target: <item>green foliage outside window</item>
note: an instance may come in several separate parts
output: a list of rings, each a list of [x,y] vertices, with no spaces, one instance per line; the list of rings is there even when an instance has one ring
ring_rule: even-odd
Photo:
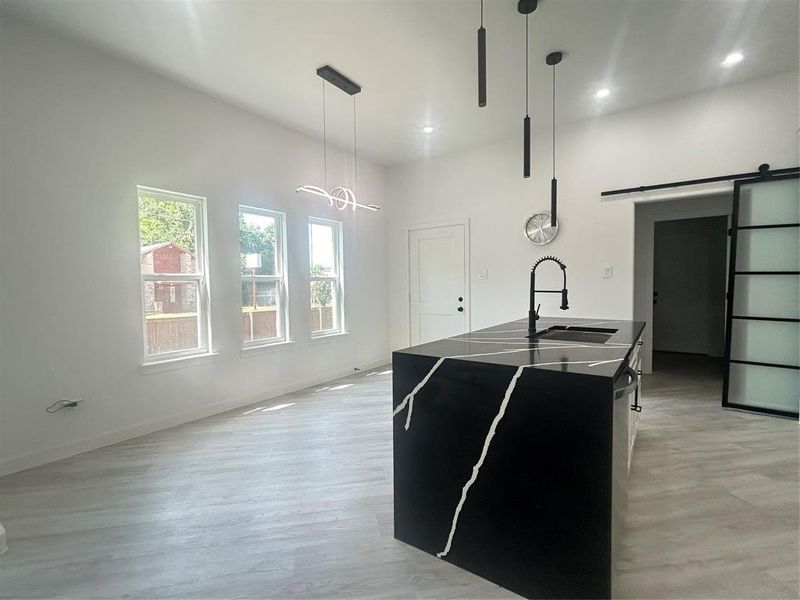
[[[331,305],[333,296],[332,281],[311,281],[311,293],[312,305],[326,307]],[[325,268],[320,265],[313,265],[310,270],[311,276],[318,276],[326,274]]]
[[[139,196],[140,245],[145,246],[167,242],[172,242],[192,253],[196,251],[196,236],[195,207],[189,203],[165,200],[144,196]]]
[[[265,275],[275,275],[275,233],[273,224],[263,227],[246,222],[244,216],[240,214],[239,224],[241,253],[240,257],[242,274],[249,275],[253,271],[246,267],[246,255],[251,254],[261,254],[261,268],[256,270],[256,274]]]

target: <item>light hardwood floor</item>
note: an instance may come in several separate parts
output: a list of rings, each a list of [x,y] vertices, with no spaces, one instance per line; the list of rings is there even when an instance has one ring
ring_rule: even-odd
[[[7,527],[9,551],[0,558],[0,597],[141,598],[321,597],[358,598],[512,598],[514,594],[392,539],[391,378],[387,367],[91,452],[0,479],[0,521]],[[646,400],[630,484],[630,510],[620,568],[620,594],[637,598],[700,597],[797,598],[798,522],[798,442],[795,422],[720,410],[714,377],[701,369],[697,373],[678,371],[646,379]],[[290,405],[274,410],[249,410]]]
[[[629,483],[628,506],[621,559],[618,564],[620,596],[630,598],[800,598],[798,545],[800,522],[798,515],[798,430],[797,421],[721,409],[721,367],[706,358],[687,355],[656,354],[654,374],[644,379],[645,400]]]

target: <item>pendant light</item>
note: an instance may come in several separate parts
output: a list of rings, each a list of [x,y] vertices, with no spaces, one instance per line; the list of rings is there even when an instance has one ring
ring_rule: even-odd
[[[518,11],[525,16],[525,102],[526,114],[523,121],[523,177],[530,178],[531,146],[531,122],[529,114],[529,63],[528,59],[529,49],[528,15],[537,9],[538,0],[519,0],[518,5]]]
[[[327,138],[326,115],[326,82],[330,83],[349,95],[353,97],[353,143],[354,165],[354,184],[357,189],[357,164],[356,105],[356,95],[362,91],[360,86],[330,66],[326,65],[316,70],[317,75],[323,79],[322,86],[323,121],[323,149],[324,189],[313,185],[302,185],[297,188],[295,192],[302,192],[321,197],[327,200],[329,206],[344,211],[349,205],[353,211],[360,208],[375,212],[381,209],[376,205],[365,205],[357,202],[356,194],[349,188],[341,186],[336,187],[328,192],[327,177]]]
[[[483,0],[480,0],[480,25],[477,36],[478,42],[478,107],[485,107],[487,103],[486,64],[486,30],[483,25]]]
[[[556,166],[556,66],[563,60],[563,52],[557,51],[547,55],[546,60],[546,64],[552,66],[552,168],[553,172],[551,182],[551,227],[557,226],[557,189]]]

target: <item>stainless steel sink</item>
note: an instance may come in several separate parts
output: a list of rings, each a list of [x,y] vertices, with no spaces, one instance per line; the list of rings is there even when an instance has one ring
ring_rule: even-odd
[[[534,339],[542,339],[594,343],[601,344],[607,342],[618,329],[597,328],[574,326],[554,326],[527,337]]]

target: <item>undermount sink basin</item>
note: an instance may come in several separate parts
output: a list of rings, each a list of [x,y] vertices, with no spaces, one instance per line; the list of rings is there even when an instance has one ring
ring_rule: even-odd
[[[606,342],[613,334],[617,332],[617,329],[597,328],[574,326],[554,326],[527,337],[538,339],[543,339],[580,342],[585,342],[601,344]]]

